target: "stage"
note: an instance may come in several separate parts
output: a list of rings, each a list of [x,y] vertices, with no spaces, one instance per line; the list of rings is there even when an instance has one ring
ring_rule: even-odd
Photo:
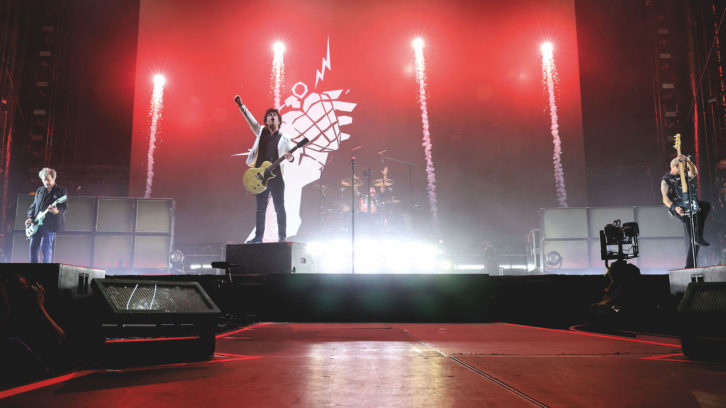
[[[607,407],[716,407],[726,405],[726,364],[688,361],[681,355],[678,338],[641,335],[629,337],[588,333],[574,328],[567,330],[548,329],[504,323],[467,324],[337,323],[260,323],[218,335],[215,357],[210,361],[107,370],[101,369],[86,370],[36,384],[0,392],[0,405],[5,407],[46,406],[94,407],[99,406],[397,406]]]
[[[407,406],[726,407],[726,115],[726,59],[720,53],[726,2],[539,0],[288,1],[70,0],[4,0],[0,10],[0,406]],[[251,18],[268,9],[268,19]]]

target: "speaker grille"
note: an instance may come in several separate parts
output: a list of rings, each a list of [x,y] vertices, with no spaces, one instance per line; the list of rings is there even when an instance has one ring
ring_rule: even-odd
[[[190,313],[215,310],[213,306],[203,298],[195,286],[175,286],[144,283],[128,283],[122,284],[112,283],[106,285],[106,293],[109,301],[115,309],[131,311],[147,311],[178,313]]]
[[[722,313],[726,312],[726,292],[723,287],[717,288],[701,287],[693,293],[693,296],[689,305],[689,310],[696,312],[713,312]]]

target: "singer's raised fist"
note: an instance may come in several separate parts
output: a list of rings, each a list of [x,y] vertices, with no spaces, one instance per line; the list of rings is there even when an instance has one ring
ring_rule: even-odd
[[[237,95],[234,97],[234,101],[240,106],[242,105],[241,99],[239,95]]]

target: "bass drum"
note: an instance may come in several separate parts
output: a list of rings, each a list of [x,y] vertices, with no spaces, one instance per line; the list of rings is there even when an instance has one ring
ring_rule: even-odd
[[[370,208],[369,210],[368,201],[368,197],[364,196],[363,196],[359,199],[360,203],[359,208],[360,212],[374,214],[376,213],[378,207],[378,203],[376,199],[373,197],[371,197],[370,204]]]

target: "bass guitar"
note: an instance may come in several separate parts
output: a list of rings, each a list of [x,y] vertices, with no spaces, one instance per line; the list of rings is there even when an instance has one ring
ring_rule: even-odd
[[[50,209],[46,207],[46,209],[38,213],[35,218],[30,224],[26,226],[26,237],[31,238],[38,230],[41,225],[43,225],[44,218]],[[67,195],[64,195],[53,202],[49,207],[54,207],[59,204],[64,203],[67,199]]]
[[[676,183],[676,190],[677,198],[675,201],[676,206],[682,208],[684,212],[683,216],[690,216],[696,214],[699,210],[699,206],[697,198],[697,185],[694,178],[693,180],[689,180],[687,176],[687,165],[684,161],[679,161],[679,167],[680,183]],[[676,150],[679,158],[681,155],[681,135],[676,133],[674,147]],[[669,210],[674,216],[682,217],[681,215],[674,211]]]
[[[268,181],[277,176],[271,172],[278,167],[284,158],[283,156],[273,162],[265,161],[258,167],[254,167],[246,170],[243,176],[243,184],[248,191],[254,194],[258,194],[266,190]],[[310,141],[305,137],[300,141],[287,153],[292,153],[297,149],[305,145]]]

